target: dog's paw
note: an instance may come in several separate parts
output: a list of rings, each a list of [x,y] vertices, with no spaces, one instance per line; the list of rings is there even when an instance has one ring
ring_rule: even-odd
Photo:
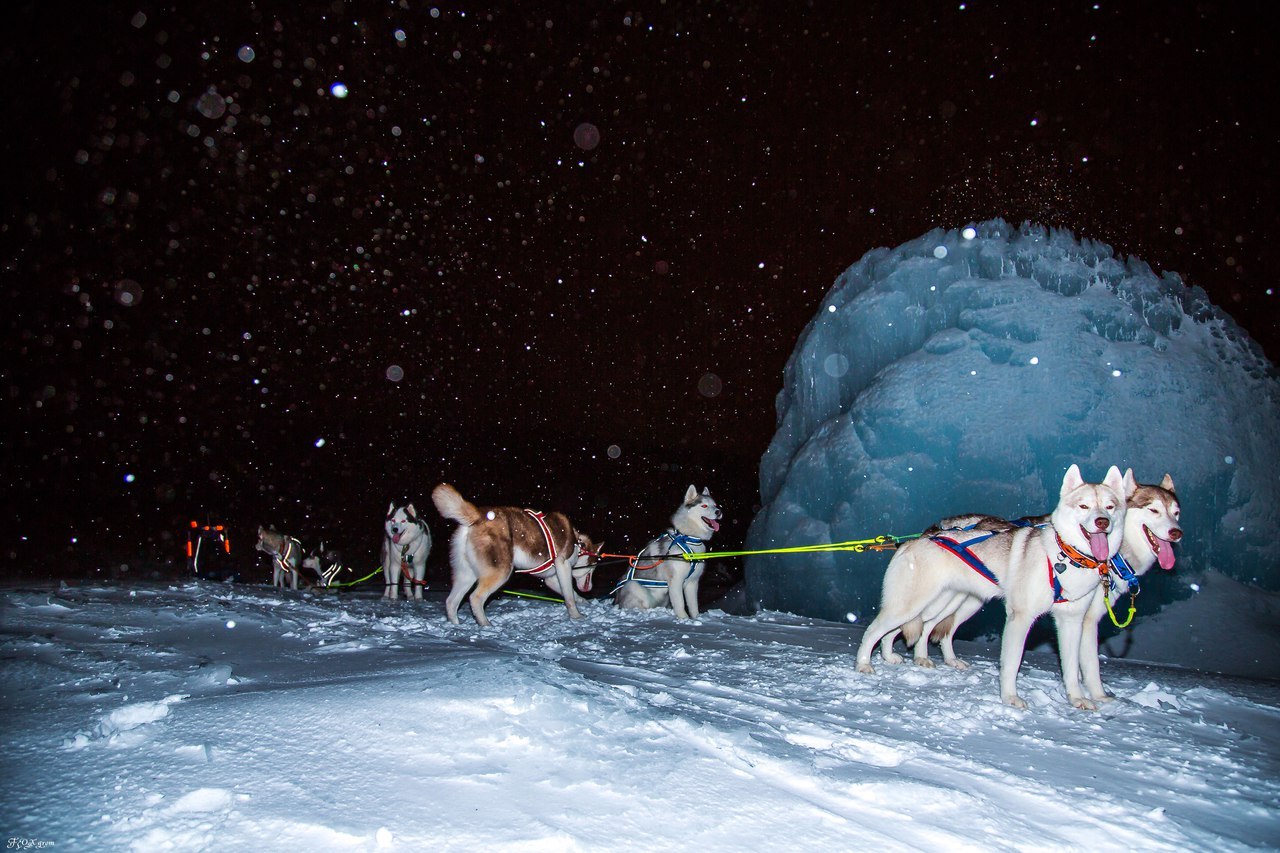
[[[1026,702],[1016,695],[1002,697],[1002,701],[1006,704],[1019,709],[1024,710],[1028,708],[1028,706]]]
[[[895,652],[892,652],[887,655],[883,656],[884,661],[889,664],[896,665],[902,663],[904,659],[901,655]]]
[[[952,660],[946,661],[947,665],[959,671],[967,670],[969,668],[969,664],[957,658]]]
[[[923,668],[930,669],[936,668],[934,663],[929,657],[915,657],[913,660],[916,665]]]
[[[1092,701],[1083,697],[1077,697],[1070,700],[1073,707],[1079,710],[1094,711],[1098,710],[1096,704]]]
[[[857,667],[857,671],[864,674],[873,675],[876,673],[870,663],[859,663]]]

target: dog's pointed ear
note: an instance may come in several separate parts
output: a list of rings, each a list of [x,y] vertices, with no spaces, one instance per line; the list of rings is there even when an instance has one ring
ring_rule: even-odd
[[[416,511],[414,507],[413,503],[409,503],[406,508],[407,513],[411,519],[416,519]]]
[[[1068,469],[1064,477],[1060,493],[1064,494],[1080,486],[1084,482],[1078,465],[1073,463]]]
[[[1126,501],[1130,500],[1136,492],[1138,486],[1132,468],[1125,470],[1124,479],[1124,493],[1126,497]]]
[[[1170,474],[1166,473],[1161,481],[1160,486],[1170,492],[1176,494],[1173,480]]]
[[[703,488],[701,495],[705,498],[711,498],[711,494],[708,486]]]
[[[395,506],[394,502],[390,502],[388,506],[387,515],[390,516],[395,512]]]
[[[685,504],[691,505],[697,502],[698,498],[698,492],[695,485],[691,484],[687,490],[684,499]]]
[[[258,535],[260,539],[263,536],[265,532],[264,528],[260,525],[258,527]]]
[[[1124,501],[1126,494],[1126,487],[1125,480],[1118,467],[1113,465],[1108,471],[1102,484],[1110,488]]]

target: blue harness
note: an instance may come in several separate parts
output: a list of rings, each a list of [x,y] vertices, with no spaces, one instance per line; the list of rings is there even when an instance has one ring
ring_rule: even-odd
[[[1112,571],[1117,577],[1128,585],[1128,591],[1136,596],[1140,591],[1140,586],[1138,577],[1134,571],[1127,563],[1119,552],[1111,559],[1111,567]]]
[[[978,556],[971,551],[971,546],[981,543],[994,536],[995,532],[986,533],[961,542],[949,537],[938,535],[929,537],[931,541],[948,551],[990,582],[998,586],[999,582],[993,573]],[[1035,524],[1024,517],[1010,522],[1015,527],[1043,527],[1043,524]],[[976,524],[961,528],[952,528],[951,531],[963,533],[974,530]],[[1055,577],[1055,596],[1061,591]]]
[[[979,557],[970,550],[970,546],[983,542],[995,535],[994,532],[989,532],[984,535],[962,542],[940,535],[930,536],[930,540],[951,553],[979,574],[995,585],[999,585],[997,578]]]
[[[666,588],[669,584],[665,581],[635,577],[639,560],[649,557],[655,557],[660,555],[642,555],[630,559],[628,571],[608,595],[613,595],[627,583],[634,582],[644,587],[653,588]],[[669,539],[685,556],[692,556],[695,552],[692,546],[705,544],[701,538],[666,531],[650,544],[660,543],[665,539]],[[690,561],[690,573],[699,566],[706,561]],[[656,564],[638,571],[647,571],[655,568]]]
[[[930,540],[951,553],[976,572],[998,587],[999,582],[993,573],[978,556],[971,551],[971,546],[981,543],[994,536],[996,532],[988,532],[963,542],[941,535],[929,536]],[[1110,562],[1111,570],[1122,580],[1126,581],[1135,594],[1138,588],[1137,576],[1118,553]],[[1048,561],[1048,573],[1054,596],[1054,603],[1066,603],[1070,600],[1066,598],[1054,564]],[[1046,524],[1036,524],[1025,518],[1009,522],[1015,527],[1025,528],[1029,527],[1042,528]],[[962,528],[956,528],[954,532],[964,532],[973,530],[976,525],[972,525]]]

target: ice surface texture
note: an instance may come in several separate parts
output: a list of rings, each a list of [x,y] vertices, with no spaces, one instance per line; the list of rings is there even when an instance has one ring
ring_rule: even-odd
[[[1067,232],[992,220],[957,230],[936,230],[897,248],[872,250],[839,277],[803,332],[787,364],[777,403],[778,430],[761,462],[762,509],[748,533],[748,547],[755,549],[913,533],[946,514],[980,511],[1011,516],[1049,512],[1056,500],[1064,470],[1075,461],[1089,479],[1100,480],[1109,465],[1132,467],[1141,483],[1172,473],[1181,500],[1186,537],[1178,548],[1178,572],[1214,568],[1234,578],[1275,590],[1280,584],[1280,559],[1274,543],[1280,510],[1280,380],[1257,344],[1197,286],[1187,287],[1175,273],[1157,274],[1142,260],[1117,257],[1109,246]],[[875,613],[887,554],[835,554],[751,557],[745,565],[749,596],[765,607],[830,618]]]

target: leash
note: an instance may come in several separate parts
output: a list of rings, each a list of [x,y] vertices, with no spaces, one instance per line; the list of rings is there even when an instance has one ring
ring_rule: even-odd
[[[381,572],[382,572],[382,568],[378,567],[366,576],[352,581],[344,582],[335,582],[328,585],[331,587],[347,587],[354,586],[370,579]]]
[[[845,551],[860,553],[868,551],[884,551],[895,550],[901,543],[919,538],[921,533],[905,535],[883,534],[867,539],[770,549],[704,552],[691,554],[680,552],[642,555],[656,561],[647,566],[636,566],[636,570],[641,571],[654,568],[667,559],[683,559],[689,562],[700,562],[710,559],[776,554],[794,554]],[[601,552],[597,556],[601,558],[597,565],[623,561],[638,561],[642,556],[635,554],[618,554]]]
[[[1110,572],[1104,575],[1102,579],[1107,610],[1109,616],[1114,626],[1121,629],[1127,628],[1132,621],[1136,612],[1136,599],[1140,591],[1140,585],[1136,574],[1119,553],[1112,558],[1111,567],[1119,579],[1126,582],[1130,596],[1129,608],[1127,617],[1123,623],[1119,622],[1113,610],[1110,595],[1112,585]]]
[[[564,599],[525,592],[507,590],[503,590],[503,594],[519,597],[528,598],[564,604]]]
[[[413,585],[421,585],[424,589],[428,587],[427,581],[414,579],[410,570],[412,566],[412,562],[408,556],[409,545],[407,544],[401,547],[400,563],[401,575],[400,580],[405,583]],[[394,584],[384,584],[385,587],[390,587]]]
[[[868,539],[850,540],[842,542],[769,549],[709,552],[696,555],[696,560],[688,555],[674,554],[669,556],[676,557],[683,557],[690,562],[721,558],[775,554],[795,554],[846,551],[858,553],[869,551],[881,551],[894,550],[903,542],[918,538],[923,534],[913,534],[901,536],[889,534],[883,534]]]
[[[1136,612],[1136,604],[1137,592],[1131,590],[1129,606],[1127,617],[1123,623],[1119,622],[1112,607],[1110,596],[1110,578],[1106,577],[1103,581],[1104,592],[1107,611],[1114,626],[1121,629],[1127,628],[1132,621]]]

